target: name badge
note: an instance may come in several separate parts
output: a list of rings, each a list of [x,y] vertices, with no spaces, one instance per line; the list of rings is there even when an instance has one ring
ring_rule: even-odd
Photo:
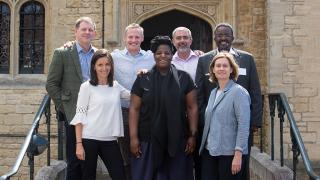
[[[246,68],[239,68],[239,75],[242,75],[246,76]]]

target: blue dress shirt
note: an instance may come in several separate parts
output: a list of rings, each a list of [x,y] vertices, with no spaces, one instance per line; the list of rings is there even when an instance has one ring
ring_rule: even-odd
[[[155,64],[153,53],[150,51],[145,51],[141,49],[137,55],[131,55],[126,48],[122,50],[115,49],[111,54],[113,58],[114,62],[114,66],[115,70],[114,69],[115,80],[128,90],[131,90],[132,87],[134,82],[135,81],[137,76],[137,72],[142,69],[151,69]],[[127,100],[121,100],[121,103],[122,107],[128,108],[129,106],[129,101]]]
[[[84,82],[90,79],[90,66],[92,57],[94,53],[94,50],[90,44],[89,52],[84,52],[83,48],[80,46],[78,42],[76,42],[76,45],[78,54],[81,67],[82,75],[83,79],[82,82]]]

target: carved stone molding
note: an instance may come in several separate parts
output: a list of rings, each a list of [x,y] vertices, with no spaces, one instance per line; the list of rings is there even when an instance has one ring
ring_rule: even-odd
[[[190,13],[190,10],[194,12],[190,14],[193,14],[201,18],[204,14],[205,15],[214,22],[217,17],[216,16],[217,14],[219,3],[224,0],[218,0],[196,1],[177,1],[179,0],[173,1],[157,1],[143,0],[145,1],[139,0],[132,0],[128,2],[129,21],[133,22],[135,21],[145,14],[149,14],[156,11],[163,8],[164,12],[171,10],[176,9]]]
[[[214,16],[216,13],[216,6],[209,6],[207,7],[208,9],[208,13],[210,16]]]
[[[133,7],[133,14],[131,14],[131,17],[134,18],[144,13],[146,13],[162,7],[168,5],[166,4],[162,4],[158,3],[160,4],[134,4]],[[216,13],[216,11],[217,5],[208,5],[206,4],[200,5],[197,3],[191,4],[193,3],[186,4],[188,3],[181,3],[177,4],[170,5],[172,6],[183,5],[202,12],[207,14],[210,16],[214,17]]]

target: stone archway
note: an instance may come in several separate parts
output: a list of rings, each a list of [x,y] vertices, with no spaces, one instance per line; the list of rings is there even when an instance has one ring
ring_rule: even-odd
[[[150,41],[154,36],[159,35],[167,35],[171,37],[173,30],[177,27],[182,26],[186,27],[190,29],[192,33],[193,39],[192,49],[197,49],[201,50],[205,52],[212,50],[212,29],[210,24],[196,16],[177,10],[172,10],[157,15],[152,17],[145,20],[140,23],[144,30],[145,39],[141,46],[143,50],[144,49],[149,49],[150,45]]]

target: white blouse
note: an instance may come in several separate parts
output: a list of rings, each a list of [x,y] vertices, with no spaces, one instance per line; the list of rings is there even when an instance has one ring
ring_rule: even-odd
[[[104,141],[108,141],[115,140],[119,137],[124,137],[123,120],[121,108],[120,98],[128,100],[130,99],[130,92],[123,87],[115,80],[113,84],[113,88],[108,85],[103,85],[93,86],[87,81],[81,85],[78,97],[77,105],[76,109],[76,113],[73,119],[70,123],[71,125],[75,125],[81,122],[83,126],[82,133],[82,138],[88,139],[92,139]]]

